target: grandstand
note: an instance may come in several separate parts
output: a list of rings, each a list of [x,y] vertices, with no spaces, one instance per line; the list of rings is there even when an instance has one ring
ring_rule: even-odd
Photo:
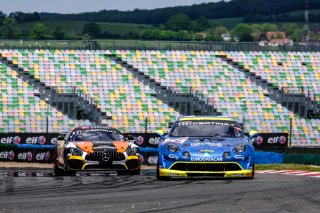
[[[145,119],[148,118],[148,131],[153,131],[158,129],[167,130],[167,125],[181,115],[192,114],[197,108],[202,113],[213,113],[232,117],[244,123],[246,131],[253,130],[260,132],[290,132],[290,118],[292,118],[292,146],[320,146],[320,120],[307,116],[308,112],[314,115],[319,108],[320,96],[319,78],[320,54],[313,52],[229,51],[155,50],[61,50],[39,49],[1,49],[0,53],[2,58],[0,66],[1,92],[0,132],[45,132],[47,115],[49,119],[49,132],[61,132],[75,125],[88,125],[100,121],[96,118],[106,115],[109,124],[125,132],[145,132]],[[89,117],[80,119],[75,116],[76,107],[88,105],[84,97],[90,97],[97,113],[93,120]],[[274,95],[283,88],[303,88],[298,98],[290,102]],[[67,106],[59,107],[58,103],[62,96],[74,93],[62,101]],[[300,103],[298,112],[294,106],[296,102]],[[200,105],[205,106],[205,110],[199,109]],[[75,96],[75,88],[79,93]],[[76,98],[72,102],[70,97]]]

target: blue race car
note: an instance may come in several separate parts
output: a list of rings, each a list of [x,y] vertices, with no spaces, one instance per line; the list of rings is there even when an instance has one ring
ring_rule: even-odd
[[[222,117],[200,116],[188,116],[179,119],[175,122],[167,135],[163,137],[164,141],[159,144],[158,151],[157,176],[157,180],[164,180],[173,177],[208,176],[212,176],[228,178],[237,178],[241,177],[250,178],[254,178],[254,148],[249,138],[245,136],[238,122],[230,118]]]

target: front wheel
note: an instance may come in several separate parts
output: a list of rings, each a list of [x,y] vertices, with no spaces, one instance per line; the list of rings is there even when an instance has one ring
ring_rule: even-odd
[[[57,164],[57,163],[56,159],[53,167],[53,172],[54,176],[64,176],[65,174],[64,170],[59,168]]]
[[[253,175],[249,178],[252,179],[254,178],[255,171],[254,167],[255,167],[253,163],[252,174]]]
[[[158,157],[157,165],[156,174],[157,180],[163,181],[164,180],[168,180],[171,178],[169,177],[160,176],[160,166],[159,159]]]

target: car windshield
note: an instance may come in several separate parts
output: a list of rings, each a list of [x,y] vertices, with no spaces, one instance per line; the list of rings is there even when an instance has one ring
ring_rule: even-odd
[[[98,141],[121,141],[123,140],[123,136],[117,132],[107,131],[98,131],[82,130],[78,130],[74,132],[76,133],[70,135],[70,141],[89,141],[93,142]]]
[[[227,137],[236,138],[243,137],[242,131],[237,123],[232,121],[182,121],[178,122],[174,125],[172,130],[170,136],[179,137]]]

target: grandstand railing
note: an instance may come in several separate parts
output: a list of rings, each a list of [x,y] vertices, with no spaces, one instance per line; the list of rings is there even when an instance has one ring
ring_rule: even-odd
[[[78,40],[20,40],[0,40],[0,49],[93,49],[97,50],[102,49],[110,49],[117,50],[115,49],[136,50],[169,50],[173,49],[178,50],[197,50],[220,51],[306,51],[315,52],[320,51],[320,42],[299,43],[295,43],[292,45],[281,45],[275,46],[261,45],[257,42],[225,42],[203,41],[159,41],[137,40],[92,40],[88,41]]]

